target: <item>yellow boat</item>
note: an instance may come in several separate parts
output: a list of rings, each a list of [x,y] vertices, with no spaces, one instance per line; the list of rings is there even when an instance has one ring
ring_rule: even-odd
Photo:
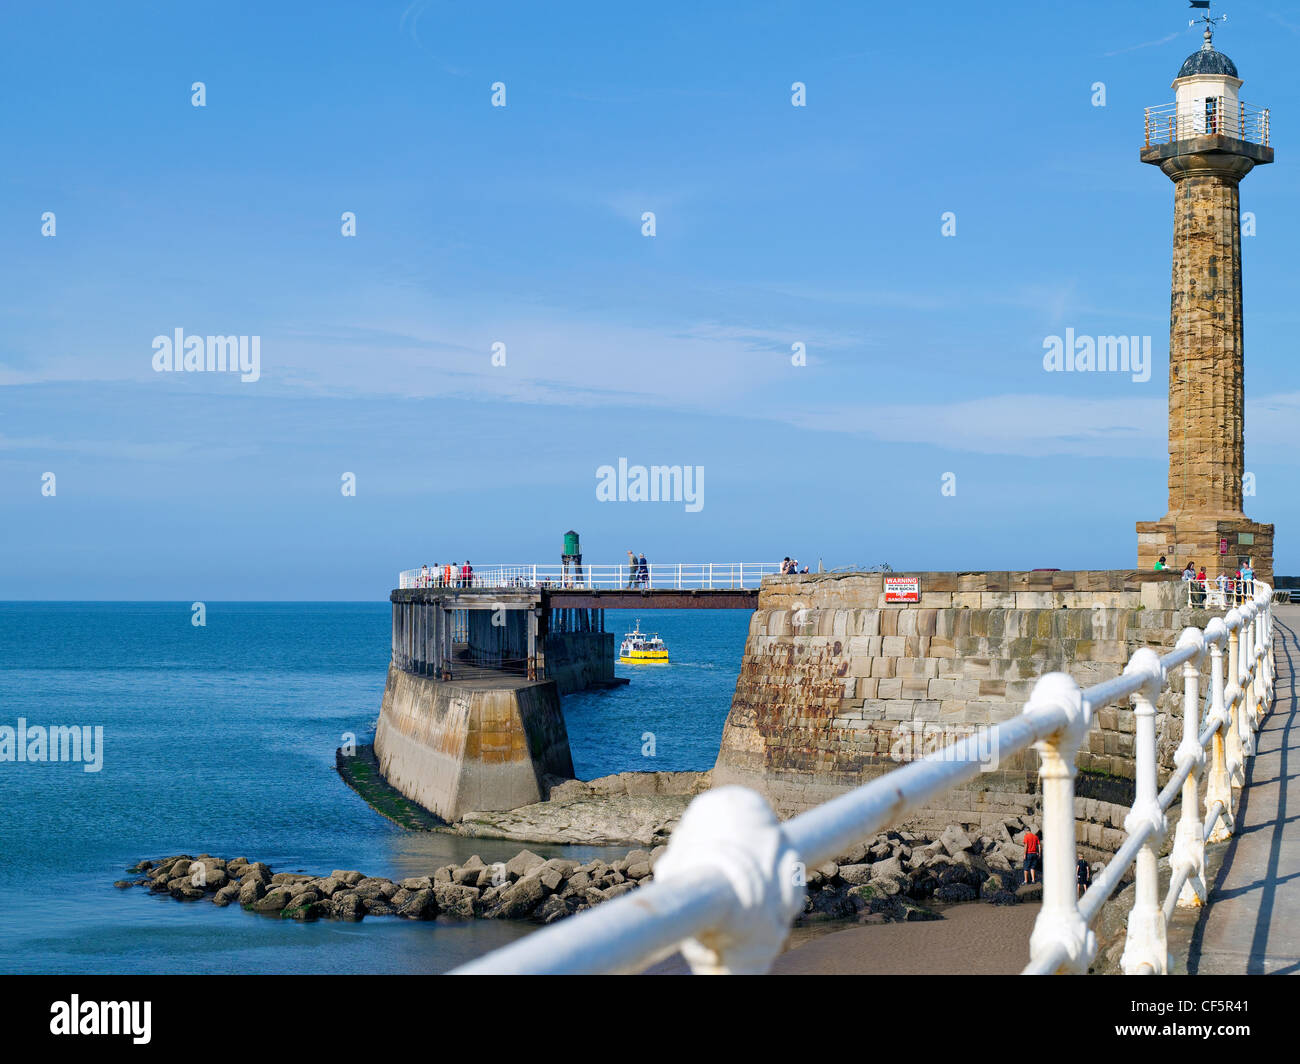
[[[626,634],[620,648],[620,662],[626,664],[669,663],[669,655],[665,644],[658,634],[648,635],[640,632],[638,619],[634,631]]]

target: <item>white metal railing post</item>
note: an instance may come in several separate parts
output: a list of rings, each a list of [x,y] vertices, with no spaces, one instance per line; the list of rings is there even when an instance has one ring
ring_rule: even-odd
[[[1211,659],[1211,720],[1216,722],[1216,730],[1211,741],[1210,761],[1205,802],[1207,820],[1215,815],[1215,806],[1220,807],[1220,814],[1209,835],[1207,842],[1223,842],[1231,836],[1233,828],[1233,810],[1230,774],[1226,758],[1225,743],[1230,721],[1224,698],[1223,644],[1227,637],[1227,630],[1221,618],[1213,618],[1207,626],[1206,633]]]
[[[1228,669],[1224,695],[1229,718],[1226,755],[1232,788],[1237,789],[1244,785],[1244,760],[1239,721],[1242,692],[1239,680],[1240,661],[1239,636],[1242,620],[1240,612],[1235,608],[1227,613],[1226,622],[1229,631],[1227,657]]]
[[[1136,725],[1135,743],[1136,765],[1135,802],[1125,821],[1125,830],[1131,836],[1145,831],[1144,840],[1135,860],[1135,902],[1128,919],[1127,934],[1121,964],[1124,974],[1167,974],[1169,966],[1165,919],[1159,900],[1158,847],[1167,832],[1167,822],[1159,801],[1157,785],[1155,720],[1155,702],[1163,686],[1164,670],[1156,653],[1149,648],[1141,648],[1134,653],[1124,672],[1146,675],[1146,682],[1133,696]]]
[[[1253,651],[1254,661],[1254,691],[1253,695],[1254,713],[1252,720],[1252,731],[1257,732],[1261,726],[1267,708],[1265,650],[1265,633],[1269,622],[1267,617],[1268,603],[1259,603],[1255,627],[1255,639]]]
[[[682,943],[681,952],[695,974],[764,974],[782,950],[794,917],[803,909],[806,879],[800,857],[767,802],[755,792],[739,786],[724,786],[701,794],[688,807],[655,868],[656,885],[691,880],[710,870],[723,875],[737,896],[728,918],[707,932]]]
[[[1031,963],[1052,956],[1064,958],[1057,970],[1084,974],[1097,949],[1097,939],[1078,908],[1076,882],[1076,849],[1074,802],[1075,758],[1091,724],[1091,706],[1083,699],[1077,683],[1065,673],[1051,673],[1038,680],[1024,712],[1052,705],[1064,709],[1069,723],[1059,731],[1034,745],[1040,756],[1039,774],[1042,786],[1043,819],[1042,836],[1051,842],[1044,847],[1042,908],[1035,922],[1030,941]]]
[[[1254,666],[1253,649],[1255,622],[1255,606],[1251,601],[1242,610],[1244,620],[1239,641],[1241,660],[1239,668],[1239,684],[1241,688],[1240,705],[1238,719],[1242,749],[1243,761],[1254,755],[1254,736],[1253,725],[1254,715],[1253,694]]]
[[[1181,811],[1170,861],[1171,875],[1177,875],[1183,867],[1189,870],[1178,897],[1178,904],[1193,907],[1203,905],[1207,899],[1204,852],[1204,826],[1198,811],[1198,787],[1201,770],[1205,762],[1205,751],[1200,739],[1199,663],[1203,660],[1206,647],[1204,634],[1196,628],[1187,628],[1180,636],[1177,646],[1195,645],[1197,654],[1183,664],[1184,698],[1184,712],[1182,740],[1175,754],[1175,763],[1180,769],[1191,764],[1182,788]]]

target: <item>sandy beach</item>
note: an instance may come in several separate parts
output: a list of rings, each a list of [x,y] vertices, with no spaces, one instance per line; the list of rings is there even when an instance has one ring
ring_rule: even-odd
[[[944,919],[936,921],[880,924],[847,928],[798,942],[799,934],[790,948],[775,961],[772,974],[868,975],[914,975],[947,974],[988,975],[1017,974],[1029,961],[1029,936],[1041,904],[1035,902],[1006,907],[975,903],[954,906],[944,911]]]

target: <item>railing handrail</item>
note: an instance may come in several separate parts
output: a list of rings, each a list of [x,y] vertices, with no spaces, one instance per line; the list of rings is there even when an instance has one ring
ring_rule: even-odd
[[[1147,146],[1170,143],[1177,140],[1204,135],[1229,135],[1248,142],[1269,146],[1271,133],[1270,108],[1261,108],[1237,99],[1235,107],[1226,106],[1227,96],[1207,97],[1217,101],[1215,109],[1209,112],[1177,101],[1146,107],[1144,114],[1144,141]]]
[[[763,577],[779,575],[783,562],[647,562],[642,579],[629,563],[616,564],[558,563],[548,564],[514,563],[473,566],[471,582],[463,585],[460,566],[452,566],[451,583],[447,584],[444,576],[445,564],[429,568],[429,583],[423,582],[423,566],[401,571],[398,578],[398,589],[425,587],[519,588],[608,589],[646,588],[695,590],[757,589]]]
[[[1053,841],[1043,868],[1043,907],[1034,926],[1026,975],[1086,971],[1098,947],[1090,925],[1129,867],[1136,864],[1136,896],[1122,963],[1125,973],[1168,973],[1164,926],[1175,905],[1205,904],[1204,845],[1234,831],[1232,787],[1244,784],[1244,763],[1273,694],[1272,588],[1257,580],[1252,601],[1181,634],[1174,649],[1160,657],[1148,647],[1136,650],[1121,675],[1083,690],[1065,673],[1049,673],[1038,680],[1021,715],[911,763],[780,824],[759,794],[741,787],[722,787],[697,796],[684,815],[647,886],[556,924],[457,969],[457,973],[609,973],[638,971],[680,948],[695,972],[763,972],[775,958],[803,901],[802,870],[831,859],[957,784],[976,776],[992,747],[1000,759],[1036,744],[1041,760],[1044,835]],[[1098,708],[1127,697],[1136,702],[1136,798],[1125,824],[1128,838],[1080,899],[1075,887],[1074,760]],[[1176,768],[1162,792],[1156,791],[1155,703],[1172,671],[1182,668],[1184,737],[1175,755]],[[1182,812],[1171,860],[1171,881],[1163,906],[1157,895],[1156,846],[1167,830],[1165,812],[1181,792]],[[1207,743],[1212,749],[1204,819],[1197,814],[1198,779]],[[1200,665],[1210,658],[1209,715],[1201,729]]]

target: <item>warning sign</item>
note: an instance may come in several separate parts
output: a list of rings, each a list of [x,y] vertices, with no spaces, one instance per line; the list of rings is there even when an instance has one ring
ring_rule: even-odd
[[[920,586],[918,578],[904,577],[888,577],[884,579],[885,603],[919,603],[920,597]]]

